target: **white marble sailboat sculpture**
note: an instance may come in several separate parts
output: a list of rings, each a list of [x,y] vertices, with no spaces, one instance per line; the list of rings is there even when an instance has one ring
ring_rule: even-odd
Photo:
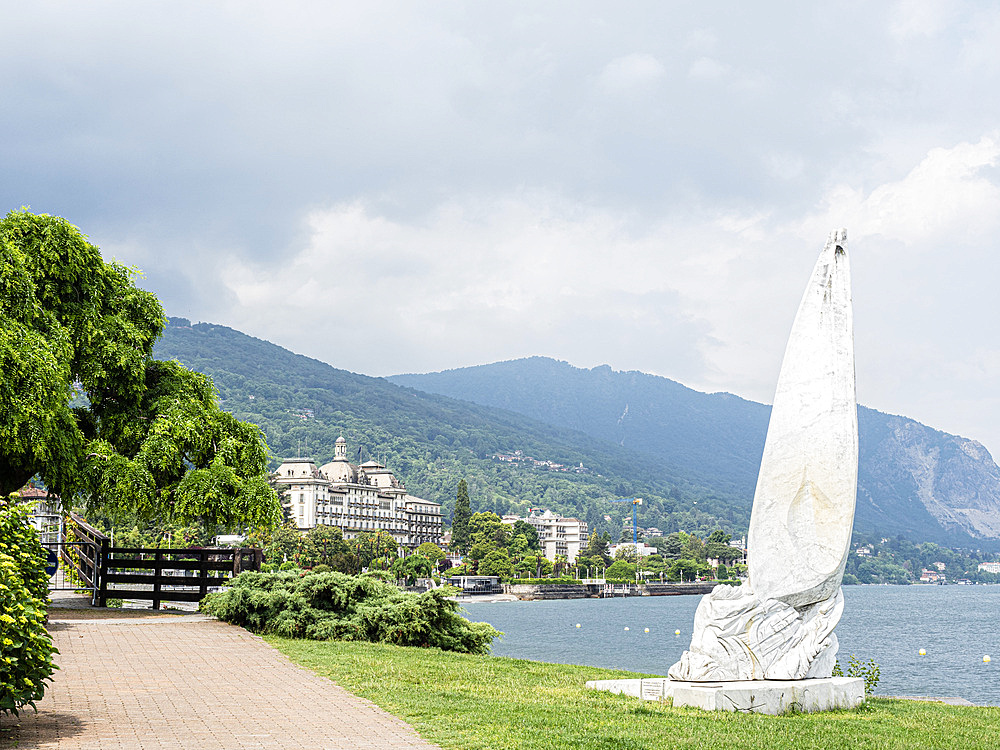
[[[699,604],[690,648],[668,672],[672,680],[703,681],[829,677],[835,661],[838,641],[833,631],[843,611],[843,596],[840,588],[852,531],[856,499],[858,444],[851,291],[845,229],[832,233],[816,265],[796,315],[779,376],[753,504],[748,541],[749,580],[739,587],[719,586]]]

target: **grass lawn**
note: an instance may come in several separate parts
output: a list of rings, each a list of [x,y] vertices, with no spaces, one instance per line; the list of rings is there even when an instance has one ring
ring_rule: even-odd
[[[589,690],[583,686],[586,680],[644,676],[628,672],[485,656],[462,655],[435,650],[362,643],[323,642],[267,637],[268,641],[296,662],[329,678],[355,694],[364,697],[411,724],[425,738],[448,750],[574,748],[601,750],[638,750],[642,748],[704,748],[715,750],[790,748],[868,748],[875,750],[902,748],[990,748],[1000,747],[1000,708],[951,707],[941,704],[874,698],[857,710],[773,717],[769,716],[701,711]]]

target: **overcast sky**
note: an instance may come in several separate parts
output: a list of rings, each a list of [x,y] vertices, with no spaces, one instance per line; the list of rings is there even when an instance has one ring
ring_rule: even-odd
[[[435,370],[535,355],[664,375],[701,390],[723,390],[770,403],[788,331],[811,268],[831,229],[847,227],[853,275],[859,400],[1000,449],[998,302],[1000,212],[1000,11],[994,3],[934,2],[719,3],[457,2],[0,2],[0,211],[20,208],[64,216],[83,229],[106,255],[144,270],[143,285],[158,294],[169,314],[228,325],[351,371],[375,375]]]

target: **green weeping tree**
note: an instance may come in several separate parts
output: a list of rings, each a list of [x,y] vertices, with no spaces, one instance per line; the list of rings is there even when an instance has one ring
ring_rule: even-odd
[[[115,262],[105,263],[98,249],[75,227],[62,218],[34,214],[22,209],[0,219],[0,495],[15,491],[36,474],[62,498],[75,498],[106,515],[185,523],[197,521],[231,527],[269,527],[281,516],[278,498],[267,482],[267,448],[259,427],[239,421],[220,409],[211,380],[176,363],[153,360],[151,352],[165,325],[164,311],[154,295],[135,286],[136,271]]]

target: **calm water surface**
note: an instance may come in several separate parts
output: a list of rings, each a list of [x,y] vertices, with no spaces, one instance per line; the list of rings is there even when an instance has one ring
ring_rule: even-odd
[[[1000,705],[1000,586],[844,586],[846,603],[843,617],[836,630],[840,641],[839,659],[843,665],[852,653],[864,661],[872,659],[882,667],[877,695],[959,696],[978,704]],[[463,604],[469,619],[488,622],[506,634],[493,645],[493,654],[543,661],[625,669],[649,674],[664,674],[688,646],[699,596],[655,597]],[[992,655],[992,664],[982,662],[985,654]],[[917,655],[922,647],[928,655]]]

